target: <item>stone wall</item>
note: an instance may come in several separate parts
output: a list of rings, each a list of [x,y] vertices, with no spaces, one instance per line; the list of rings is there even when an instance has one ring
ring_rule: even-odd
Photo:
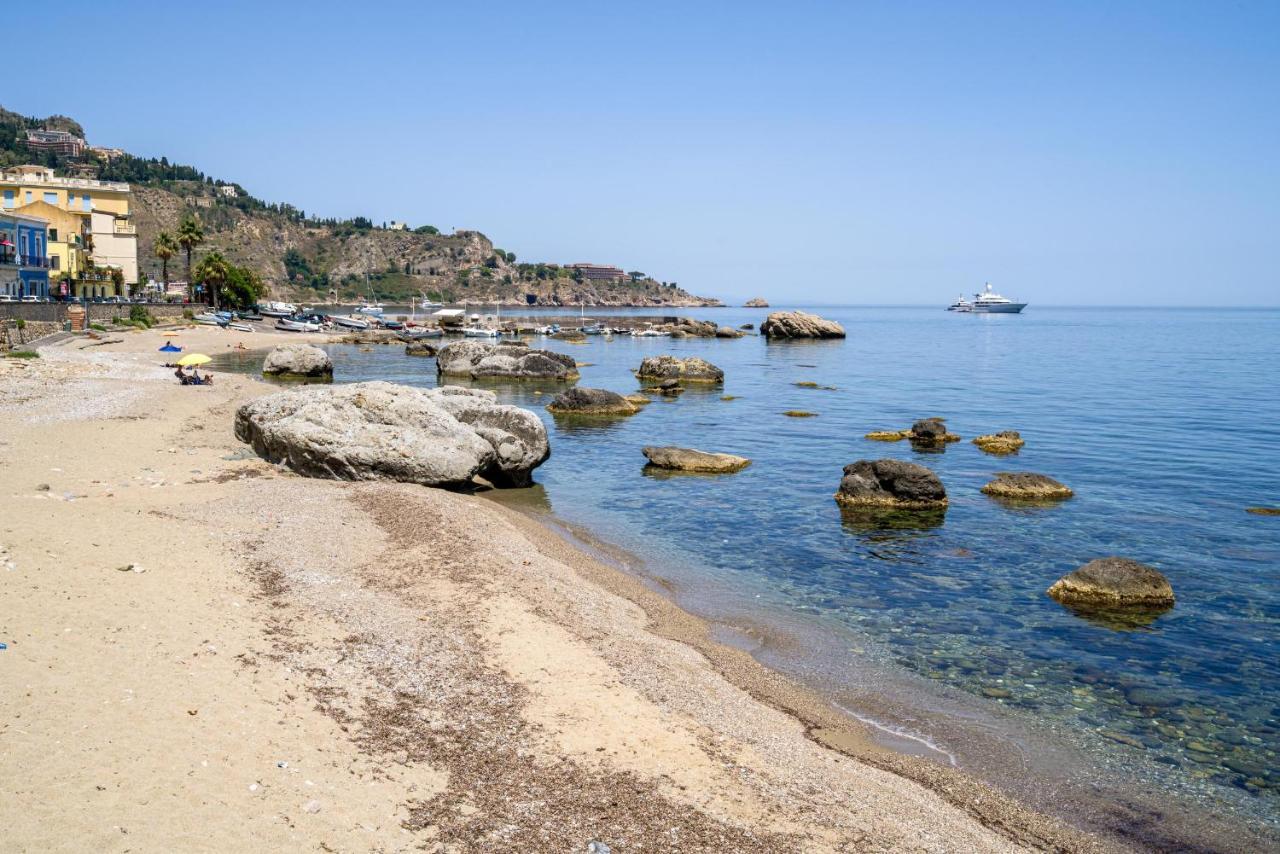
[[[15,348],[39,338],[62,330],[67,319],[67,308],[73,303],[0,303],[0,349],[6,345]],[[86,324],[110,324],[113,318],[119,317],[127,321],[131,304],[90,303],[86,304],[75,303],[83,306],[87,312]],[[178,303],[143,303],[149,313],[160,321],[181,319],[185,310],[203,311],[205,306],[190,306]],[[16,322],[19,318],[24,321],[23,329],[19,329]]]

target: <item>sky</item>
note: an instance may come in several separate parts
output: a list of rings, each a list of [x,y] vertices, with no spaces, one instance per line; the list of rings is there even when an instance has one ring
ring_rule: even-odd
[[[1280,305],[1280,2],[1159,2],[527,3],[82,3],[71,0],[41,10],[43,31],[71,33],[67,56],[45,50],[37,85],[4,86],[0,104],[28,115],[67,114],[81,121],[91,142],[182,162],[313,214],[480,230],[523,260],[610,263],[732,301],[761,294],[777,304],[945,304],[990,282],[1005,295],[1040,304]]]

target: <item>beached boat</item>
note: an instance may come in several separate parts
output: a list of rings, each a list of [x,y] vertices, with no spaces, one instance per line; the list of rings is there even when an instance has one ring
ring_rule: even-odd
[[[970,310],[975,313],[1019,313],[1026,307],[1027,303],[1017,303],[994,292],[990,283],[986,283],[983,291],[975,295],[975,299]]]
[[[254,328],[247,323],[241,322],[229,322],[226,326],[226,328],[233,330],[245,332],[253,332]]]
[[[379,322],[382,328],[390,330],[401,330],[405,328],[405,324],[400,321],[388,319],[383,319]]]
[[[297,313],[297,307],[292,304],[272,301],[257,306],[257,310],[261,315],[269,317],[290,317]]]
[[[316,332],[320,330],[320,324],[314,322],[308,319],[299,317],[282,317],[276,323],[275,328],[282,331],[303,332]]]
[[[332,321],[335,325],[346,329],[363,330],[367,330],[370,326],[370,322],[366,319],[353,316],[332,316]]]
[[[406,330],[405,337],[412,339],[435,338],[443,337],[443,330],[438,328],[417,327]]]
[[[197,315],[193,318],[196,323],[203,325],[215,325],[221,327],[225,327],[231,318],[223,313],[205,312]]]

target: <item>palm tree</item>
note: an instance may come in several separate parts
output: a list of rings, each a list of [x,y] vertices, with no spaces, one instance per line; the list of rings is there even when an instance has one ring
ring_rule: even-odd
[[[179,247],[173,236],[167,232],[161,231],[155,238],[153,246],[153,254],[162,261],[162,279],[167,293],[169,281],[167,270],[168,260],[178,252]]]
[[[219,252],[213,251],[204,257],[195,270],[195,274],[205,286],[211,298],[211,304],[215,310],[219,308],[219,292],[230,276],[230,265]]]
[[[191,262],[193,250],[204,242],[205,238],[198,219],[193,215],[188,215],[182,221],[179,227],[176,240],[186,254],[186,269],[190,300],[194,302],[194,282],[193,284]]]

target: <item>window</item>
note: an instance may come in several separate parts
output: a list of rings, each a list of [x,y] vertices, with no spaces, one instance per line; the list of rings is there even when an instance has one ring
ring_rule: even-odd
[[[43,201],[51,205],[57,205],[57,193],[55,192],[47,191],[43,193]]]
[[[91,211],[91,197],[87,194],[82,196],[81,201],[83,211]]]
[[[15,191],[11,190],[5,190],[3,193],[3,206],[7,208],[13,208],[15,205]]]
[[[32,203],[33,199],[33,191],[27,190],[25,193],[25,203],[28,204]]]
[[[53,242],[58,242],[58,232],[56,228],[50,228],[48,234],[49,232],[49,240]]]
[[[60,270],[60,256],[56,254],[51,256],[50,260],[51,262],[51,269],[55,271]]]

